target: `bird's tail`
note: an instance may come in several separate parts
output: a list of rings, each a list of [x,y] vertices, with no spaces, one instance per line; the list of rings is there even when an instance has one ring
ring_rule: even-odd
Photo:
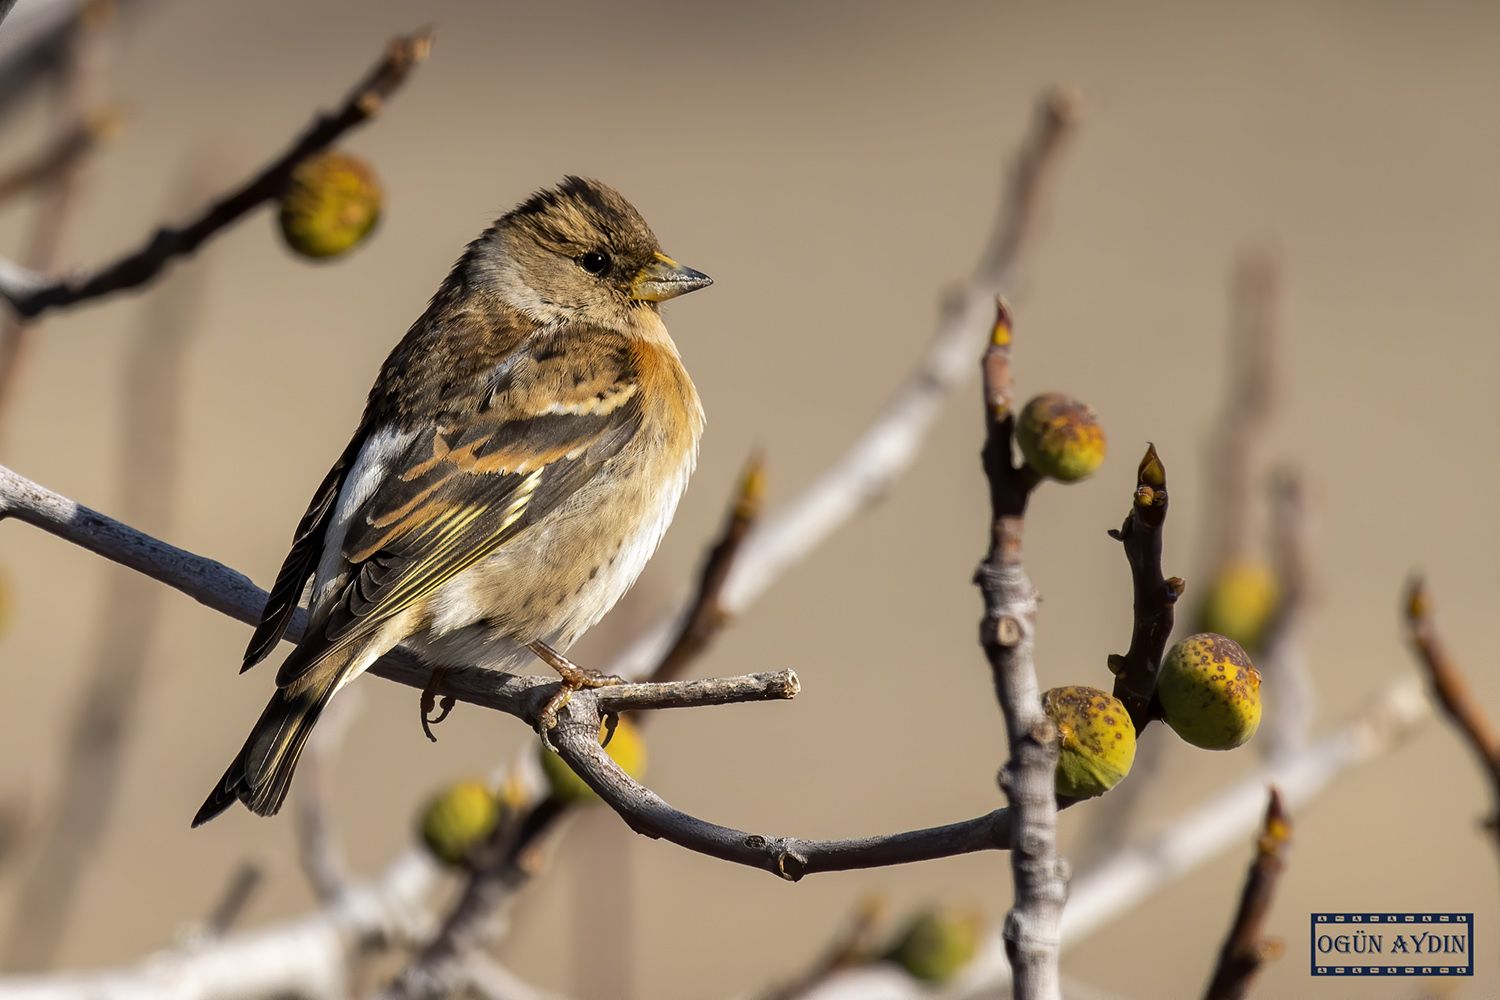
[[[316,676],[291,688],[278,688],[240,752],[194,818],[192,826],[197,827],[223,812],[238,799],[254,812],[262,816],[274,815],[283,804],[299,757],[314,726],[336,689],[343,671],[332,664],[319,665]]]

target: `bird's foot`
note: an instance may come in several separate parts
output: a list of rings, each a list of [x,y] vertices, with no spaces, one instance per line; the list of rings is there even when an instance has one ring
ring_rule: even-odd
[[[439,705],[437,698],[437,693],[447,672],[447,667],[438,666],[433,668],[432,672],[421,696],[420,707],[423,731],[432,743],[437,741],[430,727],[441,723],[449,716],[457,700],[451,695],[444,695]],[[440,713],[433,717],[433,713],[435,709]]]
[[[558,713],[566,706],[575,691],[587,688],[595,688],[626,683],[623,678],[580,666],[574,663],[543,641],[538,640],[527,645],[530,650],[560,674],[561,683],[559,688],[548,701],[539,714],[537,730],[543,741],[550,747],[549,731],[556,726]]]

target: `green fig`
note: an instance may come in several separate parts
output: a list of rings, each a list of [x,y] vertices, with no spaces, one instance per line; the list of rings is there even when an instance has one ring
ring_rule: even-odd
[[[448,865],[459,867],[466,863],[473,849],[486,840],[494,830],[499,820],[500,804],[486,784],[476,778],[457,782],[436,796],[428,805],[421,818],[420,830],[423,841],[434,856]]]
[[[1200,631],[1217,633],[1233,640],[1246,650],[1259,649],[1277,608],[1279,597],[1276,580],[1270,568],[1261,563],[1237,560],[1225,566],[1211,582],[1199,610],[1197,627]]]
[[[279,228],[288,246],[301,255],[312,258],[325,258],[343,254],[364,240],[379,219],[382,203],[382,190],[374,171],[360,159],[341,153],[326,153],[303,161],[294,168],[287,188],[280,199]]]
[[[1165,722],[1185,741],[1203,749],[1226,750],[1241,746],[1255,734],[1261,717],[1260,676],[1239,643],[1216,633],[1202,633],[1187,637],[1173,645],[1162,662],[1156,681],[1156,691]]]
[[[1123,704],[1107,692],[1089,686],[1076,685],[1051,689],[1043,695],[1043,710],[1058,727],[1060,745],[1055,787],[1058,794],[1074,798],[1087,798],[1100,795],[1112,788],[1129,773],[1135,754],[1136,742],[1134,725]]]
[[[883,958],[900,966],[913,977],[926,982],[941,983],[950,979],[968,965],[976,953],[984,926],[982,914],[972,907],[942,906],[915,915]]]
[[[539,759],[554,797],[571,804],[590,804],[600,801],[597,795],[569,766],[559,755],[538,744]],[[622,718],[616,726],[614,735],[606,748],[607,754],[631,777],[639,780],[644,773],[646,764],[646,747],[639,729]],[[606,731],[601,726],[600,739],[602,744]]]
[[[1082,402],[1061,393],[1049,392],[1034,397],[1024,407],[1015,426],[1015,440],[1027,462],[1040,474],[1064,482],[1079,481],[1097,470],[1105,457],[1106,445],[1104,434],[1092,410]]]

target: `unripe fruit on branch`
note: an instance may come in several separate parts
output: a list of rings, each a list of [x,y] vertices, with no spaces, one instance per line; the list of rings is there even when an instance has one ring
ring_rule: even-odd
[[[1279,598],[1277,583],[1271,570],[1264,564],[1246,561],[1236,561],[1225,566],[1211,582],[1199,611],[1197,627],[1200,631],[1217,633],[1233,640],[1246,650],[1258,651],[1266,638],[1266,631],[1276,611]]]
[[[538,744],[539,759],[554,797],[569,804],[592,804],[600,801],[599,797],[569,766],[559,755]],[[646,764],[646,747],[639,729],[622,718],[617,725],[613,737],[605,749],[609,756],[631,777],[638,780],[643,776]],[[602,744],[606,731],[601,725],[600,740]]]
[[[1121,702],[1106,691],[1083,685],[1053,688],[1043,695],[1043,711],[1058,727],[1060,744],[1055,786],[1058,794],[1074,798],[1087,798],[1100,795],[1112,788],[1127,775],[1133,763],[1136,747],[1135,729],[1129,714]]]
[[[1214,633],[1200,633],[1178,641],[1168,652],[1157,675],[1156,690],[1165,722],[1185,741],[1203,749],[1226,750],[1241,746],[1255,734],[1261,717],[1260,676],[1241,647],[1232,640]]]
[[[483,782],[473,779],[458,782],[442,792],[431,801],[422,815],[420,831],[423,841],[434,856],[451,866],[464,866],[474,848],[485,841],[495,829],[499,819],[500,808],[497,798]]]
[[[943,906],[923,912],[913,918],[884,957],[902,968],[915,978],[928,982],[941,983],[951,978],[969,964],[977,950],[984,923],[982,915],[972,907]]]
[[[382,204],[382,190],[373,170],[361,160],[341,153],[325,153],[303,161],[295,167],[280,203],[279,226],[288,246],[301,255],[313,258],[325,258],[342,254],[360,243],[378,222]]]
[[[1014,432],[1015,440],[1027,462],[1040,474],[1064,482],[1071,482],[1087,477],[1098,469],[1105,456],[1106,444],[1103,432],[1092,410],[1080,401],[1061,393],[1049,392],[1036,396],[1027,403],[1018,418]]]

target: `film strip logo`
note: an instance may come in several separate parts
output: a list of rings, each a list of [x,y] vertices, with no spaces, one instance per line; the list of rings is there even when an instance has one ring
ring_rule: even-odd
[[[1370,975],[1473,976],[1474,924],[1473,913],[1361,913],[1311,913],[1311,969],[1313,976]]]

